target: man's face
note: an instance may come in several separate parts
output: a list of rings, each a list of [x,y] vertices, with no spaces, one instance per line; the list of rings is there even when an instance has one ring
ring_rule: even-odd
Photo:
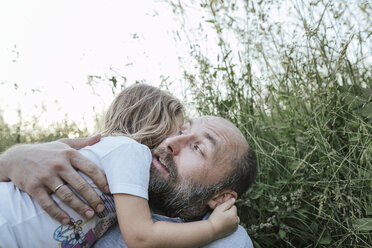
[[[216,193],[215,185],[221,181],[229,173],[231,165],[227,162],[237,148],[235,144],[235,135],[227,122],[223,119],[211,117],[202,117],[188,122],[182,126],[179,134],[168,138],[160,144],[158,148],[154,150],[149,188],[150,200],[150,204],[153,209],[160,211],[171,217],[178,216],[185,218],[193,218],[204,214],[207,210],[207,201]]]

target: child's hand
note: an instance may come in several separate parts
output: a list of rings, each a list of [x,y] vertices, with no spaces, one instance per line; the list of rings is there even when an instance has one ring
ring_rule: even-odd
[[[234,206],[235,200],[233,197],[232,199],[231,199],[216,207],[209,218],[208,219],[212,226],[214,231],[214,235],[215,235],[217,240],[218,239],[224,237],[230,234],[236,230],[238,226],[239,222],[239,218],[237,215],[237,209],[235,205]]]

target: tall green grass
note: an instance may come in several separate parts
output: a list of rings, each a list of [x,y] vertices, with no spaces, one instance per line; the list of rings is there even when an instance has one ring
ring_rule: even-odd
[[[242,223],[252,238],[256,247],[371,247],[372,239],[372,78],[371,6],[368,2],[322,1],[284,1],[293,17],[289,22],[277,23],[269,21],[273,9],[283,9],[283,1],[191,1],[190,6],[180,1],[171,3],[182,24],[183,34],[176,34],[190,43],[190,53],[194,59],[193,66],[185,65],[185,80],[188,87],[187,95],[200,115],[218,115],[229,119],[238,126],[257,153],[259,165],[259,176],[253,188],[237,202]],[[195,28],[190,26],[187,17],[190,11],[199,11],[206,21]],[[214,35],[201,36],[206,29],[214,31]]]

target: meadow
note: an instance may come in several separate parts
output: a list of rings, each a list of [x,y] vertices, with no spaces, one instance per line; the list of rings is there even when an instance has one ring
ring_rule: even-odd
[[[283,1],[222,1],[190,1],[188,5],[179,1],[169,1],[182,27],[174,33],[176,39],[187,40],[190,46],[189,54],[179,61],[184,70],[183,81],[185,105],[189,111],[187,116],[204,115],[217,115],[227,118],[239,127],[257,154],[259,169],[258,177],[253,188],[237,201],[241,222],[253,240],[255,247],[372,247],[372,40],[372,4],[366,1]],[[58,123],[50,129],[37,131],[24,128],[25,122],[10,127],[0,116],[0,152],[16,143],[47,141],[67,136],[71,131],[84,136],[90,134],[70,122]],[[203,19],[195,25],[190,24],[188,15],[196,11]],[[169,89],[178,83],[165,81],[162,86]],[[285,14],[288,19],[277,18]],[[207,35],[206,29],[214,31]],[[36,124],[27,123],[28,127]]]

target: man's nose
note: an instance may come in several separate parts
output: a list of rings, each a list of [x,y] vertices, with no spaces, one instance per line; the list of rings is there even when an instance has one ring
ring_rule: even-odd
[[[165,140],[165,145],[166,149],[174,155],[177,155],[182,149],[186,145],[189,138],[187,135],[178,135],[176,136],[170,137]]]

